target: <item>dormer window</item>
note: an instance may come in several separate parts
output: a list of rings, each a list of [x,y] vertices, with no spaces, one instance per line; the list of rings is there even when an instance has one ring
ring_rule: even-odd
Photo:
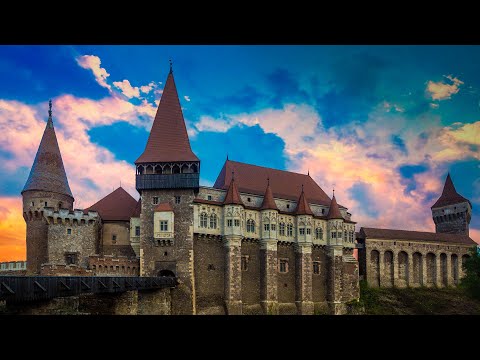
[[[212,200],[212,196],[210,195],[209,194],[207,198],[210,202]]]

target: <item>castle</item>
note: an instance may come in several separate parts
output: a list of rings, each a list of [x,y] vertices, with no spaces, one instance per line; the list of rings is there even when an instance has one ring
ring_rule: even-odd
[[[334,194],[331,199],[310,176],[237,162],[227,159],[213,187],[199,186],[200,160],[191,149],[171,67],[145,149],[136,161],[136,188],[140,195],[138,202],[121,187],[86,209],[73,209],[74,198],[69,186],[54,128],[50,102],[49,117],[29,177],[22,192],[24,217],[27,225],[27,274],[49,275],[176,276],[179,283],[172,293],[172,314],[282,314],[345,313],[348,302],[359,298],[359,263],[353,255],[354,247],[360,247],[360,271],[372,284],[388,267],[397,279],[401,267],[396,259],[387,265],[387,252],[373,253],[385,245],[397,260],[407,243],[398,236],[393,241],[372,234],[372,230],[362,228],[358,237],[355,232],[355,224],[345,206],[338,204]],[[463,200],[450,215],[451,202],[434,207],[434,214],[439,232],[463,232],[468,240],[468,226],[471,210]],[[464,256],[468,247],[466,241],[454,241],[459,256]],[[427,246],[437,246],[439,239],[435,237]],[[424,240],[415,241],[415,245],[422,246]],[[393,242],[394,249],[383,244]]]

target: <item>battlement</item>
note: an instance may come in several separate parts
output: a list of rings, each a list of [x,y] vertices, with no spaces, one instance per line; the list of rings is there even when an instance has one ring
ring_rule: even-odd
[[[75,209],[71,212],[69,209],[61,208],[56,212],[53,207],[45,207],[43,212],[43,216],[49,224],[58,224],[60,223],[70,225],[93,225],[99,222],[100,218],[97,211],[88,211],[86,214],[85,211],[81,209]]]
[[[40,274],[42,276],[92,276],[94,275],[92,271],[84,268],[75,264],[66,265],[64,264],[52,264],[48,263],[46,264],[42,264]]]
[[[139,270],[140,266],[139,259],[130,259],[125,256],[119,256],[105,255],[103,256],[95,255],[88,258],[88,268],[92,270],[96,276],[139,276]]]

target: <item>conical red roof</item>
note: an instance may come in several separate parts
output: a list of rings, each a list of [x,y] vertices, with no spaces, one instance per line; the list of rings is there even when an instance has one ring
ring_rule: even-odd
[[[333,196],[330,205],[329,212],[327,216],[327,219],[343,219],[343,216],[342,216],[338,205],[334,194]]]
[[[51,115],[51,102],[50,104],[49,117],[39,146],[27,181],[21,193],[30,190],[36,190],[47,191],[67,195],[73,198],[69,185],[57,139]]]
[[[112,221],[129,221],[138,203],[128,192],[121,187],[120,187],[106,196],[90,207],[84,210],[86,212],[90,210],[93,211],[97,211],[103,220]]]
[[[278,209],[274,200],[273,194],[270,186],[270,182],[268,180],[267,188],[266,188],[263,200],[261,207],[261,210],[271,209],[274,210],[278,210]]]
[[[450,174],[448,174],[446,179],[442,193],[440,197],[431,208],[437,207],[441,207],[459,203],[464,202],[469,202],[471,207],[472,206],[470,201],[459,194],[457,192],[451,179]]]
[[[192,161],[199,161],[198,157],[192,152],[179,99],[172,71],[168,76],[146,146],[144,152],[134,163],[161,162]]]
[[[234,178],[232,178],[226,195],[223,204],[228,205],[226,204],[231,204],[244,205],[242,201],[237,187]]]
[[[313,215],[313,213],[308,203],[302,185],[302,191],[298,200],[297,205],[295,212],[296,215]]]

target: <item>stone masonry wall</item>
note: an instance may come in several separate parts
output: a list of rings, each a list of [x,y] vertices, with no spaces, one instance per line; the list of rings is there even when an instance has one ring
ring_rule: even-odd
[[[242,272],[242,304],[243,314],[261,314],[262,310],[260,306],[260,251],[260,247],[257,241],[244,241],[242,243],[242,256],[246,257],[247,265],[247,270]]]
[[[326,307],[327,299],[327,260],[325,250],[321,247],[314,246],[312,250],[312,262],[319,262],[320,266],[320,274],[312,274],[312,296],[316,311],[321,311],[319,310]]]
[[[278,284],[278,290],[279,314],[296,314],[297,312],[295,301],[295,279],[296,273],[294,244],[278,244],[277,257],[278,255],[278,267],[281,259],[286,259],[288,262],[288,271],[285,273],[278,272],[277,278]]]

